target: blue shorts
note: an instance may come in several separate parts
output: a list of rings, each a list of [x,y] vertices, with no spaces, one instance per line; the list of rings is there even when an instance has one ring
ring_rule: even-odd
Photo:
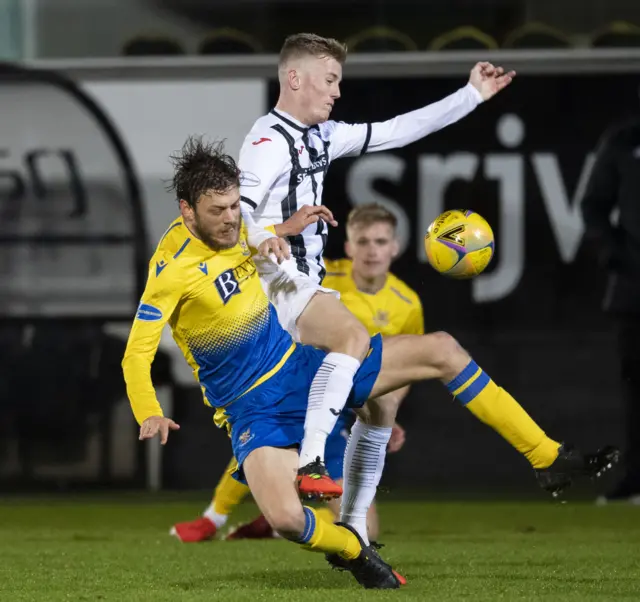
[[[352,410],[345,408],[334,429],[327,439],[325,449],[325,464],[330,476],[333,480],[343,479],[343,465],[344,457],[351,428],[355,420],[355,416]]]
[[[311,383],[327,352],[299,344],[281,369],[272,377],[225,408],[225,412],[231,432],[232,447],[240,471],[234,475],[239,480],[244,480],[241,468],[245,459],[253,450],[266,446],[283,448],[299,446],[304,436],[304,425]],[[354,383],[346,408],[361,408],[369,397],[381,367],[382,351],[382,337],[376,334],[371,340],[369,353],[354,376]],[[331,456],[331,468],[327,466],[334,479],[337,473],[342,477],[342,460],[346,446],[346,439],[334,430],[328,441],[325,457]]]

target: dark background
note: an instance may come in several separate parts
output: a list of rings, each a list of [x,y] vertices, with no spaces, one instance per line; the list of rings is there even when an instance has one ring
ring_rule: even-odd
[[[582,241],[572,262],[562,261],[531,161],[533,153],[554,153],[571,203],[587,155],[595,150],[600,134],[610,123],[638,111],[638,77],[632,76],[547,76],[520,78],[508,91],[477,110],[465,120],[404,149],[391,152],[405,161],[406,168],[399,184],[378,179],[375,189],[402,206],[412,225],[417,223],[418,206],[417,173],[418,156],[429,154],[447,155],[464,151],[478,155],[481,162],[490,154],[515,153],[524,160],[525,252],[523,275],[514,291],[497,302],[473,303],[470,282],[448,280],[417,259],[421,233],[413,226],[407,249],[393,266],[393,271],[419,293],[424,305],[427,331],[444,329],[455,335],[492,377],[515,396],[552,437],[573,442],[585,448],[621,442],[621,410],[618,395],[617,368],[611,319],[600,310],[605,281],[590,248]],[[504,442],[451,400],[439,383],[426,383],[415,386],[400,411],[399,422],[407,428],[407,444],[400,454],[389,457],[384,483],[392,488],[411,486],[430,489],[481,489],[486,485],[508,488],[529,488],[533,482],[527,463]],[[456,90],[462,83],[458,77],[406,80],[346,80],[333,118],[350,122],[383,120],[436,100]],[[483,177],[482,163],[473,182],[454,181],[446,191],[446,208],[470,208],[485,216],[495,229],[497,253],[489,273],[501,262],[510,263],[510,256],[501,251],[503,228],[498,211],[499,183]],[[329,170],[323,197],[342,225],[351,206],[346,189],[347,174],[359,158],[335,161]],[[505,148],[496,137],[496,123],[506,113],[517,115],[525,124],[525,137],[516,149]],[[344,228],[330,231],[327,257],[342,255]],[[277,100],[277,84],[271,83],[270,105]],[[181,403],[181,411],[199,413]],[[611,111],[611,98],[616,98],[616,112]]]
[[[591,250],[581,243],[571,261],[563,262],[541,192],[541,181],[533,171],[533,157],[545,153],[555,157],[565,195],[571,203],[585,162],[607,125],[637,110],[638,77],[634,76],[554,76],[521,78],[506,92],[459,123],[403,149],[379,155],[400,157],[406,166],[398,183],[376,178],[374,189],[403,208],[408,218],[410,238],[405,251],[392,270],[418,292],[424,304],[427,331],[444,329],[452,333],[494,379],[511,392],[552,437],[590,448],[607,443],[621,444],[622,417],[618,393],[616,360],[611,320],[600,310],[605,281]],[[87,487],[144,487],[148,446],[136,444],[136,426],[124,405],[116,413],[115,404],[125,396],[119,364],[125,342],[104,332],[100,322],[22,324],[10,320],[2,323],[4,369],[0,392],[3,408],[0,466],[20,457],[20,468],[0,478],[0,487],[8,490]],[[503,195],[498,182],[483,175],[489,157],[517,159],[523,163],[524,265],[516,288],[492,302],[474,302],[471,281],[453,281],[440,276],[418,257],[423,232],[419,217],[418,163],[427,155],[447,156],[464,152],[477,158],[477,176],[470,182],[454,181],[447,187],[442,208],[470,208],[482,214],[494,227],[497,253],[487,273],[510,266],[515,258],[503,244],[509,234],[499,209]],[[481,491],[486,487],[532,490],[532,475],[525,460],[453,401],[439,383],[425,383],[415,386],[400,411],[399,420],[407,429],[407,444],[399,455],[390,456],[383,483],[390,488]],[[163,487],[199,489],[213,486],[231,454],[226,434],[215,429],[198,389],[173,383],[168,357],[160,351],[154,366],[154,381],[173,397],[173,416],[183,426],[164,450]],[[383,120],[441,98],[466,83],[458,77],[384,80],[346,79],[334,118],[351,122]],[[338,160],[330,167],[323,198],[342,225],[355,199],[349,197],[347,183],[350,171],[364,158]],[[515,148],[505,148],[496,132],[506,114],[521,121],[524,134]],[[329,235],[328,257],[341,256],[345,230],[341,225]],[[42,463],[72,467],[92,456],[99,469],[42,471]],[[113,471],[125,443],[130,446],[134,464],[120,474]],[[271,82],[269,106],[276,102],[277,86]],[[561,205],[565,199],[552,196],[548,202]],[[616,111],[611,110],[611,99],[616,98]]]

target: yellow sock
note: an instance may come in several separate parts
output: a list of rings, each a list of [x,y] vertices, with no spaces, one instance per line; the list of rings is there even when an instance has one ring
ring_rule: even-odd
[[[336,553],[347,559],[353,559],[357,558],[362,549],[357,537],[350,531],[344,527],[335,525],[320,518],[312,508],[304,506],[305,520],[305,529],[299,541],[304,549],[326,553]]]
[[[495,384],[490,377],[472,360],[463,371],[453,380],[447,384],[448,390],[480,420],[494,429],[528,459],[534,468],[545,468],[551,465],[557,457],[560,444],[549,438],[509,393]]]
[[[332,525],[336,520],[334,513],[327,507],[321,507],[319,508],[315,508],[315,513],[318,518]]]
[[[213,510],[216,514],[227,515],[231,514],[232,510],[240,503],[249,492],[249,487],[233,478],[232,473],[236,471],[237,465],[235,458],[232,458],[225,472],[219,481],[214,493],[213,502]]]

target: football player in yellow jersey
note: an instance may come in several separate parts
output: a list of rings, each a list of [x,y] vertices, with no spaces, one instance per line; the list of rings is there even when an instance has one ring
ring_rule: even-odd
[[[346,225],[347,237],[345,248],[348,259],[332,260],[324,259],[327,272],[322,285],[340,293],[340,299],[367,329],[371,336],[380,333],[385,336],[424,333],[423,309],[419,296],[401,280],[390,272],[391,263],[398,253],[399,245],[396,236],[397,220],[393,214],[379,204],[360,206],[349,213]],[[169,532],[185,543],[194,543],[212,539],[226,523],[232,511],[249,494],[249,488],[231,477],[236,467],[233,458],[216,487],[213,499],[200,518],[175,524]],[[346,439],[355,417],[350,409],[341,415],[336,426],[327,439],[325,461],[330,477],[341,486]],[[253,539],[274,538],[276,534],[263,515],[248,523],[238,526],[227,535],[226,539]],[[395,423],[387,449],[390,453],[398,451],[405,441],[404,429]],[[367,518],[367,531],[370,539],[377,539],[379,527],[375,505],[371,504]],[[339,517],[339,499],[329,501],[328,509],[317,510],[321,517],[331,521]],[[409,386],[395,393],[397,404],[407,395]]]
[[[598,476],[617,459],[619,451],[609,447],[587,456],[548,437],[509,393],[497,385],[448,333],[371,338],[370,351],[355,375],[348,406],[358,413],[345,457],[345,488],[339,524],[319,519],[313,509],[302,505],[297,491],[298,447],[302,441],[310,386],[327,352],[296,343],[280,325],[261,285],[247,243],[240,211],[240,172],[231,157],[197,139],[190,139],[175,160],[174,184],[182,216],[170,226],[151,259],[147,283],[129,337],[122,365],[132,410],[140,426],[141,441],[160,435],[163,445],[178,425],[163,414],[151,381],[151,366],[164,326],[167,322],[202,388],[205,402],[215,409],[216,424],[227,428],[238,465],[237,478],[247,481],[257,505],[271,526],[282,536],[307,549],[324,553],[331,565],[347,569],[365,588],[392,589],[405,582],[367,541],[366,515],[382,471],[375,443],[389,439],[376,436],[376,431],[386,428],[388,394],[414,382],[437,378],[464,407],[496,431],[529,460],[540,486],[555,494],[567,487],[576,476]],[[357,435],[358,427],[367,423],[366,437]],[[358,446],[371,449],[367,454],[357,454]]]

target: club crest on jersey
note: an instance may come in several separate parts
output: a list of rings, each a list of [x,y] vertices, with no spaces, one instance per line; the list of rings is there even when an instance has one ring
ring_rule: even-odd
[[[151,305],[147,304],[140,304],[136,315],[136,319],[144,321],[157,321],[162,319],[163,315],[161,310]]]
[[[379,309],[374,317],[374,322],[377,326],[381,327],[389,325],[389,312],[380,310]]]
[[[245,445],[247,443],[251,440],[252,440],[254,436],[251,432],[249,428],[247,430],[240,434],[238,439],[241,446]]]
[[[248,246],[245,240],[240,240],[239,243],[242,250],[243,255],[248,256],[250,255],[250,251]]]

